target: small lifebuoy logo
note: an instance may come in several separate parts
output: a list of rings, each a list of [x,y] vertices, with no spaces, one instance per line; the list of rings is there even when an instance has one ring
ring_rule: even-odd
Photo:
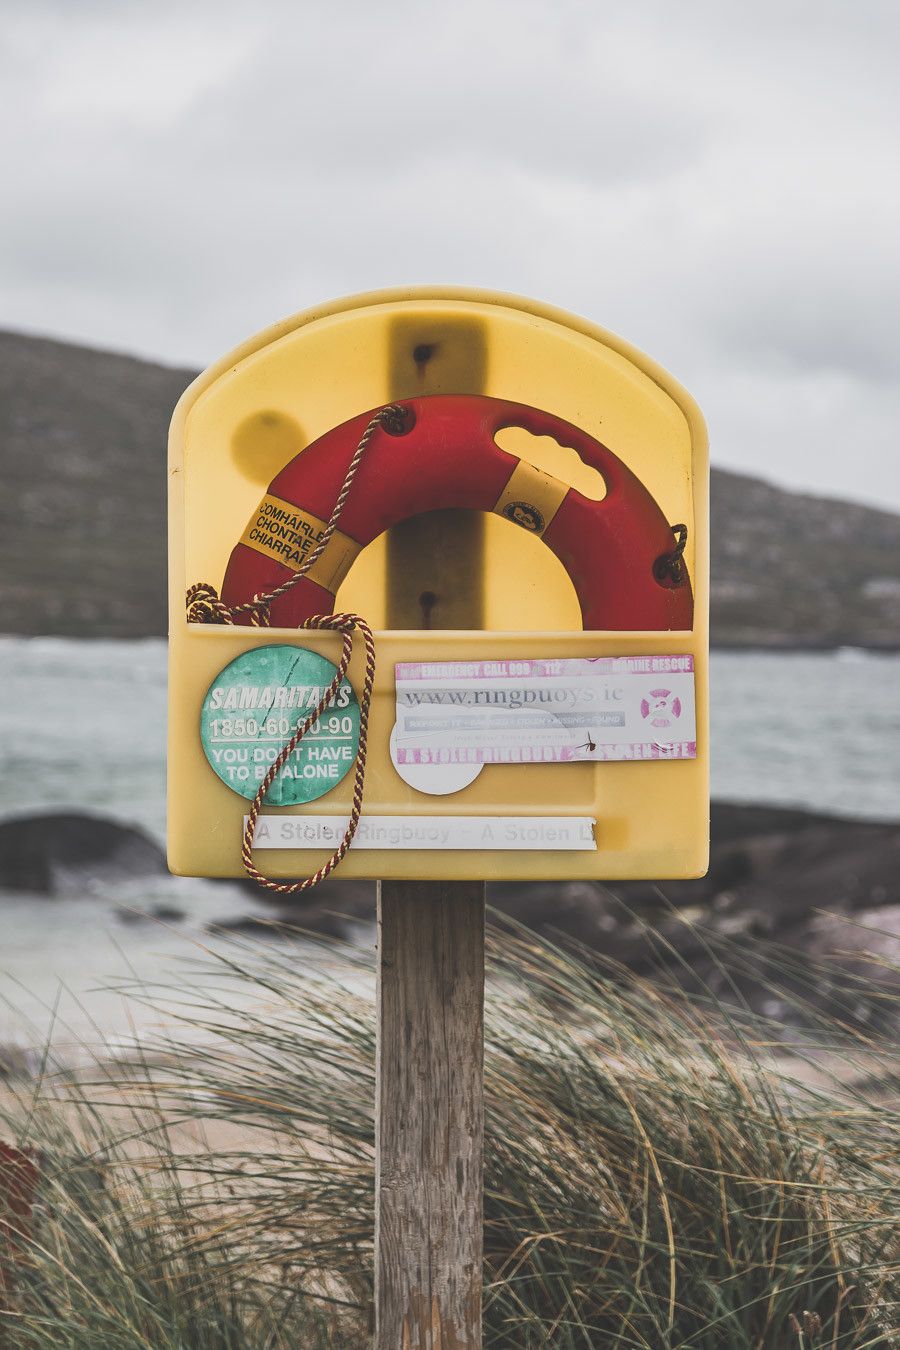
[[[520,501],[508,502],[504,507],[502,514],[514,523],[532,532],[541,532],[544,527],[544,518],[541,512],[534,506],[528,503]]]
[[[680,718],[682,711],[682,705],[680,699],[669,690],[660,688],[650,691],[647,697],[643,698],[640,705],[642,717],[650,722],[653,727],[660,729],[667,728]]]

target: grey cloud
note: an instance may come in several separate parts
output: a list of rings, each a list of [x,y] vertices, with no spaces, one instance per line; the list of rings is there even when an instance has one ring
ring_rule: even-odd
[[[650,351],[690,387],[708,413],[718,460],[804,486],[900,503],[893,432],[900,410],[894,342],[900,200],[892,172],[900,98],[894,71],[900,15],[894,3],[819,3],[670,6],[658,0],[617,8],[576,3],[463,3],[444,9],[404,3],[246,6],[160,0],[152,6],[42,0],[9,16],[0,73],[10,108],[0,123],[0,145],[12,191],[7,207],[3,322],[189,363],[210,360],[257,328],[319,299],[387,284],[438,281],[531,293],[587,315]],[[853,432],[855,463],[829,450],[834,425]]]

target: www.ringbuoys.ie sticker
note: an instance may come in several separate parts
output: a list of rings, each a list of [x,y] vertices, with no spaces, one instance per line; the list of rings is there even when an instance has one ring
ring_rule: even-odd
[[[201,711],[201,743],[211,767],[225,784],[251,801],[270,766],[295,730],[314,710],[336,673],[336,665],[311,650],[289,645],[271,645],[247,651],[222,670],[208,689]],[[306,803],[322,797],[342,780],[355,762],[359,744],[359,706],[351,683],[344,678],[335,699],[291,755],[268,792],[265,804],[285,806]]]

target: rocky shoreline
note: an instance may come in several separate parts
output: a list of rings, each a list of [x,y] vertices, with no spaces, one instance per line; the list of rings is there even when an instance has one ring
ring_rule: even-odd
[[[893,998],[900,993],[900,822],[870,822],[773,807],[715,802],[711,814],[711,864],[707,877],[688,881],[630,882],[540,882],[489,885],[488,900],[496,915],[551,939],[579,945],[646,977],[666,977],[723,996],[730,993],[782,1021],[791,1021],[793,999],[844,1010],[847,1021],[867,1023],[894,1017]],[[106,819],[71,812],[0,820],[0,888],[55,903],[70,895],[100,892],[113,898],[117,885],[166,875],[163,849],[143,831]],[[274,937],[307,934],[346,939],[361,935],[374,921],[375,883],[332,879],[300,902],[287,905],[275,897],[267,918],[248,916],[213,925],[218,930]],[[270,897],[246,882],[256,912]],[[165,920],[178,923],[178,911],[168,910]]]

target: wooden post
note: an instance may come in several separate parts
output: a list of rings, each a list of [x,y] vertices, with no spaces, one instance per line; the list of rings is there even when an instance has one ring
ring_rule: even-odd
[[[483,1231],[483,1092],[484,884],[480,882],[393,882],[378,883],[378,1029],[376,1107],[376,1350],[480,1350]]]
[[[376,1099],[375,1350],[481,1350],[483,1191],[484,882],[390,881],[378,886],[377,1082]],[[483,519],[477,512],[432,512],[394,528],[388,535],[387,626],[391,629],[482,627]],[[391,399],[438,392],[484,392],[487,341],[479,322],[448,315],[438,323],[410,315],[395,324],[391,337],[389,383]]]

